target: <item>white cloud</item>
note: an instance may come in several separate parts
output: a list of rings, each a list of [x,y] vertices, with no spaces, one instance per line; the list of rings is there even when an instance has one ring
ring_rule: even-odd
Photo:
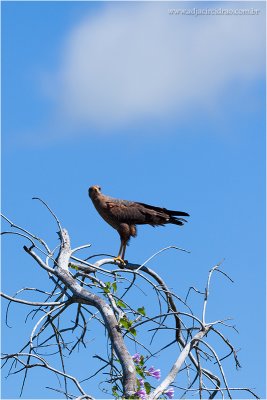
[[[84,125],[93,124],[100,127],[110,126],[114,127],[128,124],[137,119],[144,117],[158,118],[173,115],[177,116],[189,112],[192,105],[203,107],[219,103],[222,95],[226,88],[234,89],[235,82],[250,81],[262,75],[264,64],[264,19],[263,10],[259,16],[182,16],[168,15],[168,6],[161,3],[144,4],[140,3],[109,3],[106,7],[93,16],[86,17],[69,34],[62,53],[62,60],[55,83],[57,104],[61,114],[75,125]]]

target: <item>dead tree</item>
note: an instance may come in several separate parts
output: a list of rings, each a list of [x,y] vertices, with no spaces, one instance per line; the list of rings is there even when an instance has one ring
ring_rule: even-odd
[[[88,382],[90,377],[98,375],[101,380],[101,373],[105,370],[109,371],[104,380],[108,392],[115,398],[138,398],[150,400],[160,398],[173,397],[180,398],[192,392],[197,392],[199,397],[212,399],[218,396],[231,398],[235,391],[246,391],[256,398],[259,397],[249,388],[229,387],[223,367],[224,358],[232,356],[236,367],[240,366],[235,348],[221,331],[220,326],[234,328],[224,320],[206,322],[206,308],[208,303],[211,277],[214,273],[218,273],[230,280],[229,276],[221,270],[220,262],[209,271],[205,290],[201,292],[191,287],[188,294],[192,291],[203,298],[202,315],[195,315],[188,304],[188,297],[184,300],[171,291],[161,277],[146,265],[158,254],[171,248],[186,251],[172,246],[161,250],[141,265],[128,263],[123,267],[110,256],[91,262],[97,257],[80,258],[76,256],[78,252],[91,246],[85,245],[72,249],[68,231],[62,227],[57,217],[43,200],[38,199],[48,210],[57,223],[60,245],[52,249],[43,239],[2,216],[12,229],[1,233],[4,235],[11,235],[25,239],[24,251],[44,270],[49,280],[53,282],[53,289],[45,292],[39,288],[22,288],[12,296],[1,292],[2,297],[9,301],[7,312],[10,304],[14,302],[30,308],[35,320],[32,331],[23,348],[17,349],[12,353],[2,355],[3,367],[9,367],[8,376],[14,373],[22,372],[21,396],[30,369],[39,367],[49,370],[63,381],[63,389],[50,387],[70,399],[93,399],[94,393],[88,393],[88,388],[82,384]],[[85,346],[88,327],[92,320],[96,320],[107,332],[110,350],[107,359],[99,355],[95,356],[103,362],[103,366],[95,372],[87,371],[91,376],[81,382],[80,378],[70,375],[65,366],[65,355],[73,353],[81,344]],[[159,312],[155,315],[147,315],[145,307],[135,308],[125,300],[127,294],[136,291],[142,280],[156,296],[159,306]],[[170,370],[158,385],[150,382],[151,377],[160,380],[160,370],[148,366],[152,357],[171,346],[176,346],[176,357]],[[152,335],[152,339],[167,332],[173,331],[173,340],[154,352],[138,339],[141,331]],[[223,343],[228,351],[225,357],[220,357],[209,341],[210,334]],[[54,354],[60,361],[61,369],[55,367],[42,352],[50,346],[56,347]],[[17,297],[20,293],[33,291],[46,298],[39,301],[24,300]],[[67,327],[61,327],[61,318],[72,305],[77,305]],[[187,375],[187,383],[182,388],[180,377],[183,373]],[[134,356],[129,350],[134,346],[138,351]],[[69,386],[70,381],[77,392],[71,393]],[[70,333],[74,336],[69,343],[67,337]]]

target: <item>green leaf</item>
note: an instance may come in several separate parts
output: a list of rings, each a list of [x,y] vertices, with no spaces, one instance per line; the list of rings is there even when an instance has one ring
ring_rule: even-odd
[[[116,293],[117,289],[117,283],[114,281],[111,286],[112,286],[114,293]]]
[[[147,394],[150,394],[151,390],[151,386],[149,382],[144,382],[145,389]]]
[[[123,301],[119,300],[116,301],[117,305],[118,306],[122,308],[126,308],[127,307]]]
[[[118,392],[117,393],[118,387],[117,386],[113,386],[112,388],[112,392],[115,398],[116,396],[118,398],[119,397]]]
[[[140,363],[139,363],[142,367],[144,364],[144,357],[142,354],[140,358]]]
[[[129,329],[131,326],[131,321],[130,321],[125,317],[123,318],[121,318],[119,322],[120,322],[120,323],[124,328]]]
[[[144,306],[139,308],[138,307],[137,312],[138,312],[144,316],[146,315],[146,312]]]
[[[145,375],[142,368],[139,367],[141,366],[136,365],[136,372],[143,378],[145,378]]]
[[[69,264],[68,266],[73,269],[78,271],[79,269],[79,267],[74,264],[70,263]]]
[[[139,379],[136,379],[137,391],[141,388],[140,382]]]
[[[108,281],[108,282],[105,283],[105,287],[103,289],[105,293],[110,293],[111,284],[112,283]]]
[[[130,328],[129,331],[133,336],[136,336],[137,334],[136,330],[134,328]]]

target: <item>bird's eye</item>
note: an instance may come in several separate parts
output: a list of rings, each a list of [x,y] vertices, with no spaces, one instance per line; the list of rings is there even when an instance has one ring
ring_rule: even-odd
[[[101,187],[99,186],[98,187],[98,188],[101,192]]]

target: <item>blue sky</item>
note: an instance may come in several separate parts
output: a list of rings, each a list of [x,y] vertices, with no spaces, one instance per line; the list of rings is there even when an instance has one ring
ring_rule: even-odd
[[[93,246],[89,254],[105,253],[116,254],[119,246],[118,234],[102,221],[87,196],[87,188],[93,184],[100,184],[106,194],[189,212],[191,216],[188,224],[180,230],[175,225],[162,228],[140,227],[138,236],[127,249],[126,259],[141,263],[158,250],[169,245],[175,245],[191,250],[190,254],[171,251],[160,256],[150,264],[181,298],[185,296],[190,285],[203,290],[210,267],[225,257],[224,269],[234,281],[232,285],[219,276],[214,277],[208,311],[208,320],[232,317],[240,334],[230,331],[226,334],[240,350],[239,355],[242,369],[235,371],[234,364],[227,361],[226,370],[230,386],[253,387],[262,399],[265,395],[265,75],[265,12],[263,3],[252,2],[254,8],[260,9],[259,16],[218,16],[196,17],[169,15],[168,10],[175,3],[77,2],[2,2],[2,210],[9,218],[56,245],[56,228],[44,209],[30,198],[38,196],[46,200],[69,231],[73,246],[90,242]],[[3,242],[2,289],[10,295],[22,287],[36,286],[46,289],[50,284],[45,276],[22,251],[23,241],[5,237]],[[26,339],[31,329],[31,321],[25,324],[23,306],[15,305],[11,314],[12,330],[3,326],[2,351],[15,351]],[[91,356],[101,349],[102,329],[95,326],[90,337],[94,345],[76,355],[70,369],[81,378],[93,373]],[[44,380],[52,386],[51,375],[43,371],[30,371],[34,379],[25,387],[24,398],[58,398],[62,397],[45,389]],[[21,376],[15,375],[2,382],[2,398],[18,398]],[[178,2],[174,7],[211,7],[248,8],[252,3],[186,3]],[[174,354],[170,351],[152,362],[168,372]],[[105,398],[98,388],[96,380],[88,386],[88,392],[98,398]],[[150,298],[140,298],[143,306],[154,308]],[[199,297],[192,298],[192,305],[199,311]],[[235,398],[246,398],[244,392]]]

